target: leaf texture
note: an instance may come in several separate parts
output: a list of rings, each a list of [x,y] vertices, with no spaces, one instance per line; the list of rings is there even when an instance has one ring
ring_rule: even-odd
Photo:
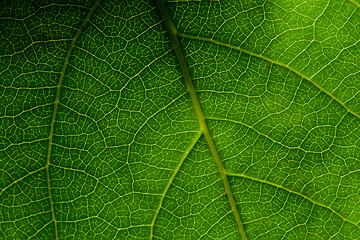
[[[136,0],[132,1],[46,1],[0,1],[0,239],[360,239],[360,5],[356,0],[286,1],[281,0],[161,1]]]

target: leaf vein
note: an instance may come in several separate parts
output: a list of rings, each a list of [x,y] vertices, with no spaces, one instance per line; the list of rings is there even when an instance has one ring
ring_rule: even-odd
[[[301,193],[300,193],[288,188],[275,183],[270,182],[266,180],[260,179],[253,177],[247,175],[234,173],[226,172],[227,176],[240,177],[250,180],[258,182],[275,187],[286,191],[290,193],[292,193],[305,199],[311,202],[315,205],[317,205],[326,209],[327,209],[333,213],[338,216],[346,222],[347,222],[355,226],[360,229],[360,226],[356,223],[348,219],[330,207],[324,204],[320,203]]]
[[[48,149],[45,167],[46,171],[47,186],[48,190],[50,206],[52,218],[52,221],[54,221],[55,229],[55,239],[58,240],[58,232],[53,199],[51,191],[50,172],[50,162],[52,147],[53,137],[56,118],[58,106],[59,105],[60,95],[62,84],[68,64],[73,51],[74,47],[82,32],[87,23],[99,4],[101,0],[97,0],[92,7],[77,31],[71,43],[66,55],[62,69],[60,75],[58,83],[55,97],[54,108],[51,121],[49,133],[49,138]]]
[[[152,239],[154,235],[153,233],[156,220],[161,208],[165,197],[172,183],[184,162],[187,157],[191,151],[202,135],[202,133],[200,130],[199,132],[190,145],[186,150],[182,156],[178,164],[174,170],[161,196],[158,206],[156,210],[152,221],[150,227],[150,239]]]
[[[258,58],[285,68],[311,83],[313,85],[321,91],[333,99],[337,102],[348,112],[357,118],[360,119],[360,114],[355,112],[351,109],[341,100],[337,98],[334,94],[327,90],[323,87],[315,82],[309,77],[308,77],[302,73],[288,65],[271,59],[265,56],[249,51],[237,46],[228,43],[224,43],[220,41],[212,39],[202,37],[188,34],[184,33],[177,32],[177,35],[184,38],[195,40],[203,41],[215,44],[221,46],[240,51],[241,52],[248,54],[251,56]]]
[[[155,1],[157,5],[159,12],[162,17],[164,21],[165,26],[174,51],[182,74],[193,105],[198,123],[200,127],[201,132],[203,133],[211,153],[218,169],[230,204],[231,209],[234,215],[236,224],[242,239],[247,240],[246,233],[238,210],[236,204],[225,170],[224,166],[217,149],[206,122],[204,114],[202,110],[198,96],[188,68],[182,48],[177,35],[178,32],[175,26],[170,17],[167,9],[163,0],[161,1]]]

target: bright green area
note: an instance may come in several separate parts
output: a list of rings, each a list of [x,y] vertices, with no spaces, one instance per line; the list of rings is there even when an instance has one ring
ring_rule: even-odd
[[[360,5],[357,0],[301,1],[267,0],[251,1],[170,1],[159,7],[152,1],[47,1],[0,1],[0,239],[239,239],[246,234],[248,239],[360,239]],[[173,29],[167,31],[168,22]]]

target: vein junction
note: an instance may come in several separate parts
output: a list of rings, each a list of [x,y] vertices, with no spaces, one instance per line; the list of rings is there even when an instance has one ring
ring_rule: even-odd
[[[204,136],[210,149],[211,153],[220,173],[221,178],[223,182],[228,199],[230,203],[232,212],[233,212],[238,229],[243,240],[247,240],[246,233],[237,208],[236,204],[227,176],[225,169],[216,147],[206,122],[205,117],[201,108],[200,102],[187,65],[184,54],[177,36],[177,30],[169,15],[169,14],[163,0],[161,1],[155,1],[157,5],[159,11],[163,19],[171,42],[181,70],[188,91],[193,105],[200,128],[200,129]]]

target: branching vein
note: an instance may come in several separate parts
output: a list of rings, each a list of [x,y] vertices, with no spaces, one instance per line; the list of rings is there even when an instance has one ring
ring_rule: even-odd
[[[166,186],[164,191],[161,196],[160,201],[155,213],[151,224],[150,233],[150,239],[154,238],[153,237],[153,231],[156,220],[162,206],[162,204],[167,193],[174,179],[179,171],[185,160],[191,151],[202,135],[202,132],[199,132],[188,148],[184,153],[175,169]]]
[[[53,203],[53,199],[51,191],[50,172],[50,161],[51,155],[54,130],[56,118],[59,102],[62,85],[65,74],[69,61],[70,57],[72,54],[73,49],[83,30],[92,15],[99,4],[101,0],[97,0],[92,7],[89,12],[80,26],[71,43],[66,56],[64,62],[60,75],[57,87],[54,106],[53,113],[51,121],[49,135],[48,150],[45,168],[46,170],[47,185],[51,210],[52,220],[55,226],[55,239],[58,239],[58,234],[57,223]]]
[[[184,54],[177,36],[178,32],[168,13],[163,0],[162,1],[158,0],[160,1],[155,1],[162,17],[165,25],[176,56],[188,91],[192,102],[201,131],[204,135],[214,160],[217,166],[226,191],[231,208],[232,212],[233,212],[238,229],[243,240],[247,240],[246,232],[242,223],[239,212],[237,208],[236,204],[226,173],[225,169],[216,147],[206,122],[205,117],[201,108],[200,104],[195,87],[192,80],[185,58]]]
[[[177,32],[177,35],[188,39],[199,40],[212,43],[217,45],[222,46],[242,52],[250,55],[251,56],[258,58],[285,68],[292,72],[311,83],[312,84],[322,92],[329,96],[342,106],[346,111],[350,113],[357,118],[360,119],[360,114],[355,112],[351,109],[342,101],[335,96],[335,95],[318,84],[310,78],[288,65],[271,59],[265,56],[252,52],[249,51],[234,45],[228,43],[224,43],[216,40],[188,34],[182,33]]]
[[[225,173],[229,176],[237,177],[241,177],[247,179],[257,182],[276,187],[276,188],[284,190],[290,193],[294,194],[303,198],[309,201],[315,205],[317,205],[324,208],[328,210],[342,219],[343,219],[343,221],[347,222],[355,226],[360,229],[360,226],[356,223],[348,219],[330,207],[324,204],[318,202],[303,194],[275,183],[270,182],[265,180],[256,178],[242,174],[231,173],[227,172],[229,173]]]

